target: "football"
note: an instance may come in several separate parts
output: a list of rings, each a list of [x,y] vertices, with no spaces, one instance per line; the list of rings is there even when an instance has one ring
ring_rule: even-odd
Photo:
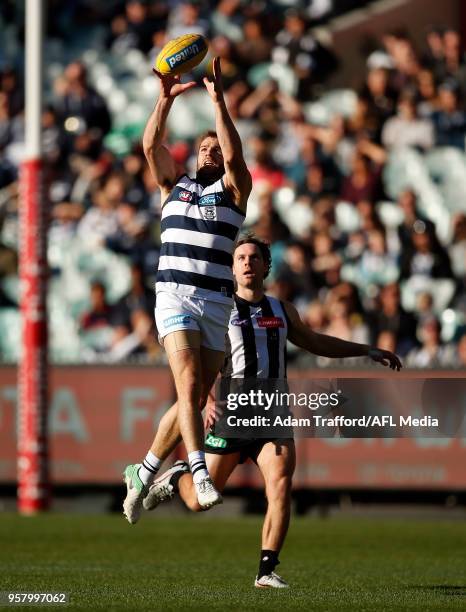
[[[156,71],[164,75],[179,75],[189,71],[203,60],[208,50],[208,44],[206,40],[203,36],[196,34],[186,34],[168,42],[161,50],[156,59],[154,67]]]

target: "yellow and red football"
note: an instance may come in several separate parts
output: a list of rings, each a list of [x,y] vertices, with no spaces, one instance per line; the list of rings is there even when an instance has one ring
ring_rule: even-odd
[[[166,75],[179,75],[188,72],[203,60],[208,50],[208,44],[205,38],[198,34],[186,34],[168,42],[161,50],[156,59],[154,67],[159,73]]]

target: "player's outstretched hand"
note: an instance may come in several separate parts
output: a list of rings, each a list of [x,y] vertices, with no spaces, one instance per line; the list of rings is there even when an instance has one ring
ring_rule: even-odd
[[[192,88],[196,86],[196,83],[193,81],[186,83],[181,83],[179,74],[178,76],[170,75],[166,75],[162,74],[153,68],[153,71],[156,76],[158,76],[161,82],[161,90],[160,95],[161,95],[167,98],[174,98],[185,91]]]
[[[213,75],[211,80],[205,77],[203,80],[205,86],[210,96],[214,102],[218,102],[223,100],[223,85],[222,81],[221,68],[220,57],[215,57],[212,64],[213,68]]]
[[[390,351],[376,348],[370,348],[368,355],[372,360],[385,366],[388,366],[392,369],[398,371],[402,368],[402,364],[398,356]]]

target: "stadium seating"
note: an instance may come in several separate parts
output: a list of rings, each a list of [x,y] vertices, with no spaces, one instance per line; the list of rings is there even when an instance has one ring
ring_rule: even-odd
[[[409,148],[388,150],[383,172],[384,199],[373,203],[398,258],[396,231],[404,216],[396,200],[404,189],[411,189],[416,193],[418,210],[434,223],[439,240],[449,251],[455,280],[412,277],[401,283],[403,305],[409,311],[415,311],[417,294],[427,290],[434,296],[434,312],[440,317],[443,341],[453,341],[466,320],[457,292],[465,273],[464,251],[461,244],[452,245],[452,219],[466,210],[466,159],[464,150],[450,147],[435,147],[426,152]],[[117,166],[140,140],[145,123],[160,89],[160,83],[151,72],[154,50],[148,52],[109,43],[109,23],[93,19],[80,28],[68,23],[69,37],[47,37],[45,44],[45,101],[52,105],[56,99],[56,80],[61,78],[67,65],[78,58],[87,68],[90,85],[103,97],[111,115],[112,127],[102,143],[117,156]],[[129,259],[102,248],[95,248],[77,237],[57,240],[52,232],[47,256],[53,273],[49,289],[49,300],[52,359],[62,362],[92,358],[109,339],[105,331],[79,335],[80,316],[89,306],[90,282],[98,278],[107,286],[109,303],[114,303],[127,291],[130,281]],[[331,130],[336,117],[353,118],[359,109],[357,90],[345,87],[329,88],[325,80],[317,83],[312,95],[301,96],[298,102],[308,123],[315,126],[326,126]],[[213,127],[215,118],[214,110],[203,87],[199,87],[177,98],[168,121],[170,141],[192,143],[200,132]],[[274,208],[294,239],[307,238],[316,217],[313,205],[303,204],[297,196],[299,184],[291,182],[273,192]],[[238,72],[246,87],[255,88],[271,78],[276,81],[281,91],[297,99],[301,74],[289,64],[277,62],[272,48],[267,61],[250,62]],[[0,360],[13,361],[18,358],[19,316],[17,309],[1,308],[0,313]],[[1,61],[22,69],[23,54],[18,25],[3,22],[0,15]],[[354,204],[341,200],[337,187],[333,193],[337,233],[345,239],[361,228],[362,219]],[[0,243],[16,250],[18,242],[18,219],[3,189],[0,201]],[[345,261],[341,271],[341,280],[353,282],[360,290],[361,297],[374,296],[374,287],[361,276],[357,261]],[[263,129],[256,117],[234,116],[243,144]],[[257,181],[250,199],[245,228],[254,227],[260,216],[258,200],[262,187]],[[18,279],[9,273],[1,279],[4,293],[15,301],[19,300]],[[9,147],[7,157],[17,164],[23,153],[22,143],[14,142]],[[343,173],[349,172],[348,162],[341,148],[332,160]],[[281,241],[271,245],[274,256],[281,262],[285,244]],[[273,4],[278,12],[295,4],[289,0],[281,0]],[[397,273],[388,265],[384,282],[398,279]],[[318,145],[314,162],[326,164],[327,160]],[[352,152],[351,136],[338,143]],[[205,66],[194,69],[194,75],[200,83]],[[244,146],[249,163],[254,163],[252,150]],[[275,163],[285,165],[285,161],[277,156]],[[157,218],[157,211],[151,210],[151,220]],[[235,36],[241,37],[241,28],[237,28]],[[272,157],[276,154],[271,146]]]

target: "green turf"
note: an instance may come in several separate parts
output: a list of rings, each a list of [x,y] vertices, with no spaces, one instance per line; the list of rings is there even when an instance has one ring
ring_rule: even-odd
[[[281,610],[369,611],[404,610],[466,610],[466,522],[358,519],[293,519],[279,571],[293,586],[287,591],[256,590],[252,587],[257,561],[261,519],[248,517],[227,519],[207,515],[143,520],[136,526],[131,526],[119,515],[55,515],[25,518],[0,513],[0,590],[45,591],[69,591],[72,601],[67,610]]]

